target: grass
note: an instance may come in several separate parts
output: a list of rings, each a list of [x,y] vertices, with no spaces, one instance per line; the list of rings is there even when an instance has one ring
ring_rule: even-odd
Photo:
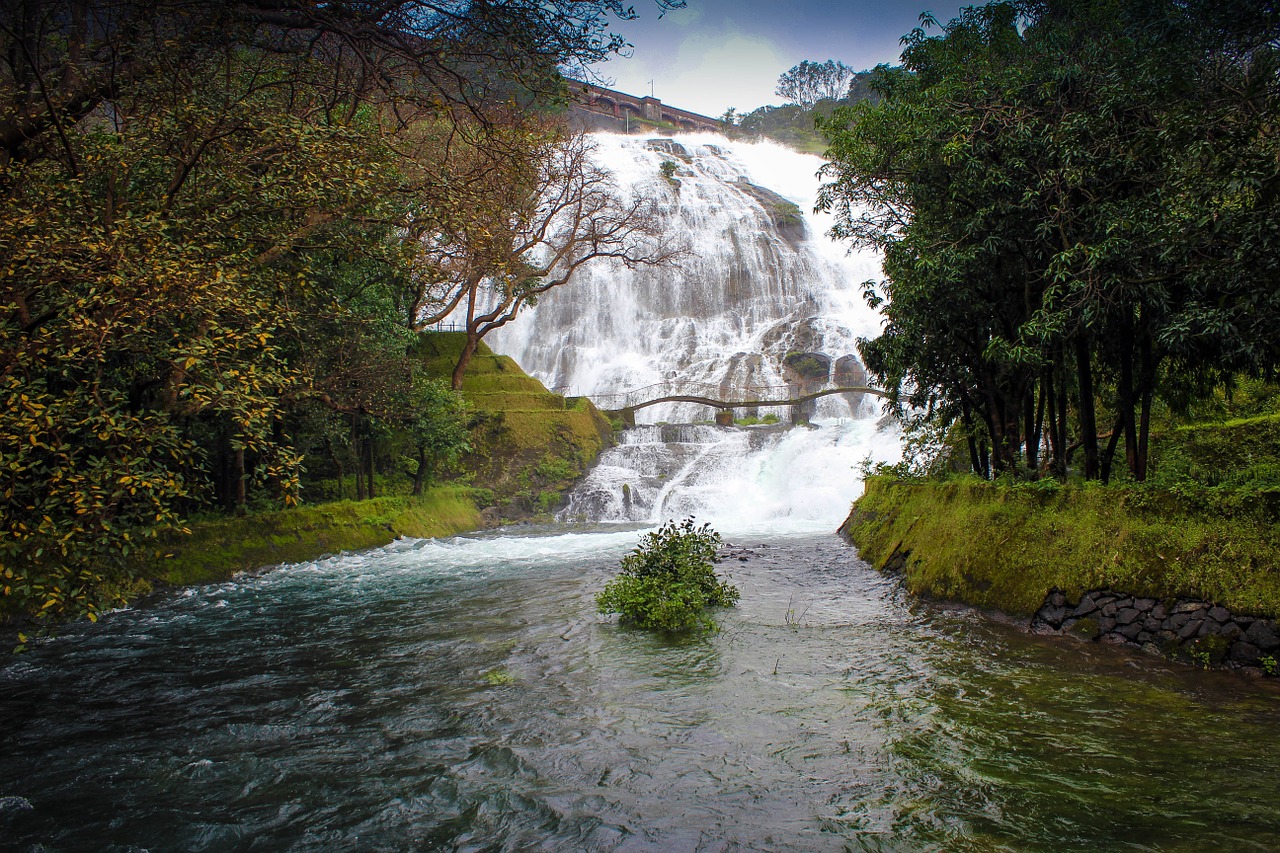
[[[328,554],[378,547],[401,537],[432,537],[447,536],[479,527],[482,519],[471,488],[448,486],[431,489],[421,496],[386,497],[363,501],[341,501],[194,523],[189,536],[172,535],[164,544],[173,556],[150,564],[148,574],[163,584],[180,585],[214,582],[242,571],[275,564],[312,560]]]
[[[1057,587],[1074,600],[1087,589],[1109,588],[1162,598],[1185,597],[1215,602],[1239,613],[1280,616],[1280,492],[1270,490],[1224,494],[1201,489],[1193,495],[1154,487],[1121,487],[993,484],[975,479],[911,482],[872,477],[842,530],[873,566],[901,568],[909,592],[1029,616],[1040,606],[1048,592]]]

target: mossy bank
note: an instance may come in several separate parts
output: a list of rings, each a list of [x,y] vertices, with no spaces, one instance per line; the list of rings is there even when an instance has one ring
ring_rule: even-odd
[[[840,531],[876,567],[901,570],[907,589],[914,594],[962,602],[1029,619],[1055,588],[1074,601],[1090,589],[1116,589],[1133,595],[1208,600],[1237,612],[1269,616],[1280,615],[1280,526],[1274,493],[1193,499],[1173,492],[1134,488],[1003,486],[977,481],[909,482],[873,477]]]
[[[1153,483],[1104,487],[1096,484],[1061,485],[1055,481],[999,485],[974,478],[903,480],[872,476],[840,532],[877,568],[899,572],[909,593],[997,610],[1035,627],[1081,631],[1071,622],[1070,606],[1056,619],[1045,620],[1063,607],[1105,595],[1123,601],[1126,596],[1175,609],[1202,602],[1202,609],[1223,615],[1224,630],[1231,632],[1228,616],[1249,622],[1280,617],[1280,420],[1272,416],[1173,430],[1161,439]],[[1147,642],[1132,622],[1102,627],[1091,635],[1109,641]],[[1167,626],[1151,627],[1153,637]]]

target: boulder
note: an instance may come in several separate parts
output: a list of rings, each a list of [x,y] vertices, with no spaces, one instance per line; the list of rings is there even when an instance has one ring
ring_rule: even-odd
[[[1257,620],[1249,627],[1245,635],[1248,642],[1256,646],[1263,652],[1270,652],[1280,648],[1280,635],[1277,631],[1274,623],[1268,620]]]
[[[1235,642],[1231,647],[1228,655],[1229,659],[1243,665],[1253,665],[1257,663],[1260,657],[1260,651],[1258,647],[1248,642]]]

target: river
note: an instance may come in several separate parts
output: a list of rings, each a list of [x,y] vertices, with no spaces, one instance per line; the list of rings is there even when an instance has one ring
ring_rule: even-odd
[[[911,601],[830,533],[740,541],[743,557],[720,564],[743,590],[739,607],[721,612],[718,634],[679,642],[621,628],[593,613],[593,597],[639,534],[613,529],[594,533],[531,532],[405,542],[182,592],[69,632],[0,669],[0,848],[18,850],[940,850],[1274,850],[1280,840],[1280,704],[1273,688],[1062,639],[1032,638],[974,613]]]

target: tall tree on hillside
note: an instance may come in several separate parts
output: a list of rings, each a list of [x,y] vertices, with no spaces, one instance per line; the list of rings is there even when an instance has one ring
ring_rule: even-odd
[[[585,134],[568,134],[554,126],[519,129],[528,148],[526,160],[506,163],[514,168],[485,170],[485,180],[469,184],[470,203],[458,216],[424,220],[406,233],[421,253],[410,305],[410,324],[420,329],[448,318],[461,324],[467,338],[452,375],[452,388],[460,388],[469,362],[483,336],[508,323],[546,292],[569,283],[586,264],[617,262],[629,267],[671,264],[682,252],[662,230],[654,200],[645,198],[623,200],[609,174],[591,161],[592,147]],[[454,152],[458,167],[471,174],[486,152],[462,148]]]
[[[807,109],[812,108],[819,100],[826,99],[836,100],[844,97],[849,93],[850,85],[857,75],[856,71],[842,62],[830,59],[825,62],[803,61],[780,76],[775,93],[790,103],[795,103]]]

